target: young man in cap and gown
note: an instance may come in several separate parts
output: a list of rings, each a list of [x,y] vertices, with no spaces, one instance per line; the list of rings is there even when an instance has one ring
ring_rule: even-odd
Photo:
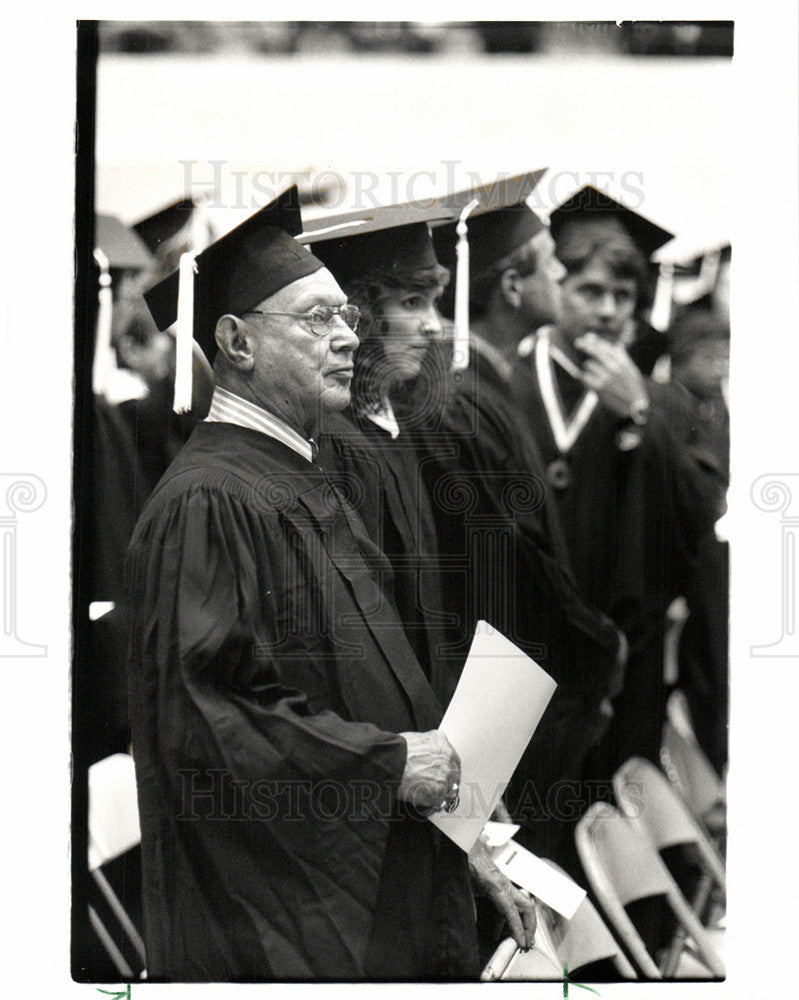
[[[519,411],[535,436],[546,465],[581,594],[620,625],[631,646],[622,691],[613,701],[614,714],[607,733],[587,758],[581,808],[593,797],[608,794],[613,773],[629,756],[640,755],[658,763],[666,693],[663,674],[665,609],[683,589],[699,533],[711,515],[713,485],[689,447],[689,422],[671,387],[657,385],[643,377],[624,347],[647,276],[647,257],[671,235],[593,188],[586,188],[552,213],[551,225],[558,256],[568,272],[562,282],[561,316],[556,324],[540,327],[534,339],[520,345],[525,356],[514,371],[514,389]]]
[[[492,189],[483,193],[483,203],[468,217],[469,271],[469,366],[452,377],[459,379],[448,408],[449,425],[459,427],[460,463],[484,470],[496,507],[516,525],[515,572],[505,590],[515,641],[528,650],[559,684],[509,786],[505,800],[515,821],[523,824],[517,839],[540,855],[559,859],[570,828],[584,757],[607,727],[609,697],[620,689],[627,644],[612,621],[579,595],[551,489],[534,435],[512,401],[511,382],[518,343],[536,327],[559,318],[559,281],[564,269],[553,257],[554,244],[547,228],[525,202],[539,173],[506,184],[501,198]],[[537,500],[532,511],[510,510],[505,478],[512,471],[533,483]],[[435,244],[442,259],[455,265],[458,236],[455,225],[434,229]]]

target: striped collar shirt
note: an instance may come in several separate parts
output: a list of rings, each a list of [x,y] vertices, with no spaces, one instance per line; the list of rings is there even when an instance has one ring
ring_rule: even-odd
[[[260,407],[218,386],[214,390],[209,412],[205,420],[209,422],[221,422],[234,424],[263,433],[277,440],[293,450],[309,462],[313,462],[315,447],[313,442],[303,437],[282,420]]]

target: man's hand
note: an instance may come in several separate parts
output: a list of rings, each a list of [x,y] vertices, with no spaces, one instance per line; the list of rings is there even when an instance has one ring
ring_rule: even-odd
[[[582,364],[583,384],[597,393],[601,401],[610,409],[625,419],[630,416],[633,405],[649,401],[643,376],[621,343],[613,343],[593,333],[587,333],[575,341],[575,346],[587,355],[587,360]]]
[[[398,790],[398,797],[409,802],[421,811],[429,813],[437,811],[456,799],[461,776],[460,758],[443,732],[438,729],[424,733],[410,732],[401,733],[407,744],[407,755],[405,767]]]
[[[515,887],[505,875],[499,870],[488,852],[481,838],[479,839],[468,855],[469,867],[475,894],[487,896],[507,922],[510,931],[517,945],[524,950],[533,947],[537,922],[534,898],[527,893]]]

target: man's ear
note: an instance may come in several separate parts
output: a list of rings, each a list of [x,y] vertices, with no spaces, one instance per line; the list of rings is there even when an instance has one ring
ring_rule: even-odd
[[[254,364],[254,338],[248,324],[243,320],[231,314],[226,314],[217,321],[215,337],[218,348],[224,355],[230,364],[242,371],[250,371]]]
[[[515,310],[520,308],[522,299],[522,295],[519,285],[519,276],[518,271],[514,268],[509,268],[502,272],[499,283],[502,297],[507,304]]]

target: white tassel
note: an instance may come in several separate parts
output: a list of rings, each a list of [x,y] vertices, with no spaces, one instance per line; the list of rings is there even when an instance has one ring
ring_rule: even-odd
[[[664,333],[668,328],[671,321],[672,301],[674,281],[674,263],[664,261],[660,264],[654,300],[650,315],[650,325],[659,332]]]
[[[690,305],[714,290],[720,267],[720,254],[717,250],[702,256],[698,277],[692,278],[683,278],[676,284],[673,295],[674,302],[680,305]]]
[[[190,251],[181,255],[179,267],[179,283],[176,334],[175,385],[173,405],[174,412],[179,413],[190,412],[192,403],[192,371],[193,359],[192,355],[194,310],[194,277],[197,267],[195,260],[196,251]]]
[[[105,397],[112,373],[116,370],[116,357],[111,343],[113,302],[112,284],[108,259],[101,249],[94,249],[94,258],[100,270],[98,301],[98,314],[92,372],[92,384],[94,395]]]
[[[461,213],[457,227],[458,241],[456,249],[456,279],[454,319],[455,323],[452,362],[452,371],[462,371],[468,369],[469,353],[469,251],[466,218],[480,202],[473,198],[466,206]]]

